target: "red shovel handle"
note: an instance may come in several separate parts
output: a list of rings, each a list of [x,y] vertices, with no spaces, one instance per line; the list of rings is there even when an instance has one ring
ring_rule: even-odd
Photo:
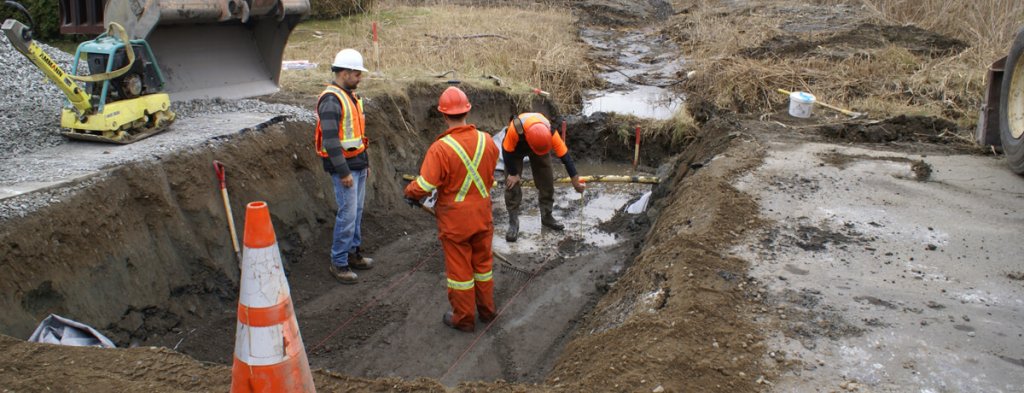
[[[217,176],[220,183],[220,188],[225,190],[226,186],[226,181],[225,177],[226,171],[224,164],[214,159],[213,164],[214,170]]]

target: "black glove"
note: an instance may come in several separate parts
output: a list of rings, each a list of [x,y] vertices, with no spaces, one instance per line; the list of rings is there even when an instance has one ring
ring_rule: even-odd
[[[418,207],[422,205],[422,204],[419,199],[414,199],[406,197],[404,199],[406,203],[410,205],[412,207]]]

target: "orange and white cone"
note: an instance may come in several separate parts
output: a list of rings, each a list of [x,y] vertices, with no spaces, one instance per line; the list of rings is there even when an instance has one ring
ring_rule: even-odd
[[[308,361],[295,316],[292,302],[268,208],[266,202],[252,202],[247,205],[244,232],[244,247],[242,261],[236,335],[232,373],[231,392],[315,392]]]

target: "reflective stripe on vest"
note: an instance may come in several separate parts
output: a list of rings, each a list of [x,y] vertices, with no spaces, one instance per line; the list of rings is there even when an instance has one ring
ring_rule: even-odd
[[[482,133],[478,131],[476,149],[473,159],[471,161],[468,155],[459,143],[449,135],[441,139],[445,143],[451,147],[460,158],[467,170],[467,175],[463,182],[457,195],[454,202],[460,202],[464,200],[472,183],[475,185],[483,198],[489,198],[489,192],[478,172],[477,168],[480,164],[485,146],[485,138]]]
[[[341,148],[347,151],[355,150],[362,146],[362,135],[356,135],[355,129],[352,125],[352,119],[356,113],[353,109],[351,101],[347,99],[340,99],[341,103],[347,116],[341,119]],[[339,88],[329,85],[328,90],[335,90],[335,94],[344,94]],[[362,114],[362,100],[360,99],[355,104],[359,106],[359,114]]]
[[[435,190],[436,186],[432,184],[427,181],[421,176],[417,176],[415,180],[418,185],[425,191],[429,193]]]
[[[474,288],[474,280],[464,281],[458,281],[448,278],[447,281],[449,289],[458,290],[470,290]]]
[[[343,108],[344,115],[339,125],[342,132],[340,135],[342,147],[344,151],[354,151],[363,147],[363,139],[361,134],[357,134],[353,122],[356,113],[362,113],[362,100],[358,99],[355,105],[357,105],[359,110],[358,112],[354,110],[352,101],[348,97],[342,90],[335,86],[328,86],[325,90],[337,95]]]
[[[492,272],[494,271],[489,271],[487,272],[482,274],[474,273],[474,280],[480,282],[484,282],[493,280],[492,279]]]

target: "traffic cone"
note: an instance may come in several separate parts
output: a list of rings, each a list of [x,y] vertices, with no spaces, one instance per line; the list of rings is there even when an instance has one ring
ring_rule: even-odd
[[[308,361],[295,316],[292,302],[268,208],[266,202],[252,202],[247,205],[243,238],[244,245],[242,261],[236,335],[232,373],[231,392],[315,392]]]

